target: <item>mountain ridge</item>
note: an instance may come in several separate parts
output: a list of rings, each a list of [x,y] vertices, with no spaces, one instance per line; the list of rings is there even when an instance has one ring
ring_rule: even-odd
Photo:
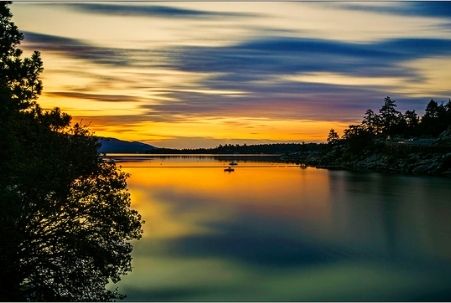
[[[157,149],[157,147],[142,142],[136,141],[129,141],[121,140],[116,138],[108,137],[98,137],[98,142],[100,145],[98,149],[98,153],[139,153],[148,152]]]

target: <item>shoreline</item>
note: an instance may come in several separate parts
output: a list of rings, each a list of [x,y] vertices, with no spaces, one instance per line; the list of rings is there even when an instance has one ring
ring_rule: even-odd
[[[319,153],[311,152],[296,155],[291,155],[288,158],[295,160],[300,163],[313,167],[332,170],[343,170],[357,172],[374,172],[386,174],[395,174],[415,176],[426,176],[451,177],[451,152],[445,153],[422,153],[396,154],[389,154],[382,152],[367,153],[362,155],[356,159],[350,160],[346,160],[341,157],[332,151],[332,152]]]
[[[131,159],[146,160],[155,157],[168,157],[187,158],[191,157],[202,158],[217,158],[225,160],[232,160],[241,159],[245,161],[254,159],[260,162],[273,161],[278,162],[293,163],[297,165],[304,165],[320,169],[338,170],[367,173],[375,172],[390,175],[396,174],[410,176],[422,176],[451,177],[451,152],[447,153],[410,153],[402,157],[396,154],[376,153],[369,152],[361,155],[355,159],[346,161],[340,158],[333,150],[327,151],[315,151],[299,152],[287,154],[193,154],[118,154],[110,153],[105,156],[106,159],[113,159],[118,162],[126,161]]]

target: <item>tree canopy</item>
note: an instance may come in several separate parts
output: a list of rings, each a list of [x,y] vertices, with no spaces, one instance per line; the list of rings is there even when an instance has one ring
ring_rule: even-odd
[[[378,114],[371,109],[367,110],[361,123],[357,125],[351,125],[345,130],[341,140],[334,140],[333,143],[340,142],[347,145],[352,149],[362,150],[371,146],[375,139],[385,139],[395,137],[401,138],[424,137],[436,137],[445,131],[451,129],[451,99],[446,103],[439,104],[432,99],[426,106],[424,115],[420,116],[413,110],[407,110],[404,114],[396,109],[396,101],[386,96],[384,103],[380,109]],[[329,139],[331,135],[332,129],[329,134]],[[328,139],[328,143],[333,142]]]
[[[35,52],[27,59],[19,48],[23,36],[11,20],[12,16],[7,3],[0,2],[0,227],[0,275],[1,281],[0,300],[41,301],[99,301],[115,299],[120,297],[117,291],[108,289],[106,284],[119,282],[121,276],[131,270],[132,240],[141,238],[141,216],[132,208],[126,182],[127,175],[112,163],[105,163],[97,152],[97,139],[85,128],[78,124],[71,124],[71,117],[59,109],[43,110],[36,101],[43,88],[40,77],[43,67],[39,52]]]

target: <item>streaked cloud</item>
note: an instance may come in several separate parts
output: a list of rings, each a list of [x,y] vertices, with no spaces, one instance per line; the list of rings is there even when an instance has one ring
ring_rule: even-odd
[[[281,78],[290,81],[312,83],[329,84],[333,85],[356,86],[383,86],[381,87],[398,86],[403,85],[406,80],[401,78],[393,77],[366,77],[325,72],[315,72],[313,73],[307,73],[296,75],[291,75]]]
[[[128,64],[128,57],[124,50],[102,47],[96,46],[81,40],[72,38],[31,32],[24,32],[26,48],[36,49],[48,52],[55,52],[67,56],[91,61],[97,64],[124,65]]]
[[[244,42],[236,45],[215,47],[194,47],[178,49],[178,53],[173,59],[177,67],[185,70],[221,73],[225,75],[224,80],[244,80],[268,78],[278,74],[286,74],[304,72],[318,72],[322,71],[346,73],[351,73],[355,75],[380,76],[412,75],[412,72],[404,67],[400,67],[398,63],[432,56],[451,55],[451,39],[402,38],[387,40],[371,43],[359,43],[298,37],[274,37]]]
[[[107,102],[135,102],[139,100],[138,98],[132,96],[124,95],[110,95],[98,94],[94,94],[75,92],[67,92],[61,91],[63,92],[47,92],[46,94],[50,96],[57,97],[64,97],[76,99],[94,100],[98,101]]]
[[[324,140],[329,127],[340,129],[359,119],[366,109],[379,107],[384,97],[390,95],[399,101],[400,109],[414,108],[420,111],[429,99],[447,100],[451,94],[447,80],[451,54],[451,32],[449,28],[449,4],[432,2],[312,3],[238,3],[179,2],[175,3],[85,3],[50,5],[28,4],[12,5],[18,13],[18,25],[25,30],[24,49],[29,50],[42,50],[46,69],[44,75],[45,91],[40,101],[44,107],[60,106],[74,115],[92,123],[92,127],[102,135],[121,134],[120,138],[146,141],[150,143],[188,146],[192,144],[215,144],[219,142],[253,142],[301,140]]]
[[[373,12],[383,14],[389,14],[405,16],[422,17],[447,18],[451,18],[451,3],[447,1],[402,1],[398,2],[388,2],[376,3],[378,2],[343,3],[338,4],[338,5],[347,9],[368,12]]]
[[[67,4],[71,10],[72,9],[84,12],[96,14],[105,14],[109,15],[150,17],[173,18],[204,18],[227,17],[244,17],[257,16],[254,14],[249,14],[234,12],[216,12],[200,10],[188,9],[159,5],[139,5],[130,3],[126,5],[120,4],[111,4],[89,3],[81,3],[79,4]]]

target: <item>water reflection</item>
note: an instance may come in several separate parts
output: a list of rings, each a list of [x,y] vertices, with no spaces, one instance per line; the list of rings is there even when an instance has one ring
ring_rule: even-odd
[[[129,300],[423,300],[451,299],[451,248],[448,239],[451,234],[451,205],[449,201],[451,190],[448,179],[388,176],[322,170],[255,161],[240,162],[234,173],[225,173],[221,167],[225,159],[201,158],[154,158],[150,161],[127,162],[122,165],[131,175],[129,185],[135,205],[146,220],[144,238],[135,245],[134,272],[127,276],[121,285]]]

